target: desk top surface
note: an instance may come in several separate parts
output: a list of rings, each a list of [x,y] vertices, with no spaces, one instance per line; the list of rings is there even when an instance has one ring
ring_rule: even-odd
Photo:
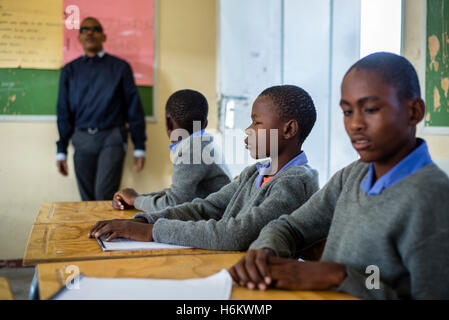
[[[75,261],[64,263],[41,264],[37,265],[38,270],[39,290],[41,299],[48,299],[58,291],[73,272],[73,266],[78,266],[79,272],[89,277],[118,278],[141,278],[164,279],[182,279],[206,277],[216,273],[223,269],[227,269],[234,265],[245,253],[229,253],[227,254],[209,254],[136,258],[93,261]],[[250,290],[243,287],[237,287],[235,283],[230,298],[234,300],[344,300],[357,298],[346,294],[330,291],[293,291],[270,289],[266,291]]]
[[[13,295],[11,290],[9,284],[8,280],[6,278],[0,277],[0,300],[13,300]]]
[[[75,260],[92,260],[131,257],[139,257],[165,255],[194,254],[227,253],[224,251],[218,251],[198,249],[169,249],[103,252],[95,239],[88,237],[88,233],[96,221],[103,220],[131,218],[138,210],[127,210],[123,211],[113,209],[109,200],[99,202],[66,202],[44,203],[41,208],[30,232],[23,260],[24,266],[34,266],[39,263],[45,263]]]
[[[124,251],[102,251],[96,239],[92,238],[88,238],[88,233],[94,222],[84,222],[82,223],[34,224],[30,233],[23,261],[24,266],[34,266],[39,263],[60,262],[74,260],[91,260],[121,258],[165,255],[194,254],[227,253],[224,251],[219,251],[187,248],[177,249],[162,249],[146,250]]]
[[[75,223],[91,221],[93,222],[102,220],[121,219],[131,219],[134,215],[140,211],[135,209],[121,210],[117,210],[112,207],[112,201],[81,201],[79,202],[44,202],[41,206],[35,221],[35,224],[40,223]]]

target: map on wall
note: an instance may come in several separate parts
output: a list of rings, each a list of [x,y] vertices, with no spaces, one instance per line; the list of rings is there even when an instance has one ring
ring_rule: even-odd
[[[449,0],[432,0],[427,2],[426,43],[426,66],[425,89],[426,111],[424,126],[428,128],[434,127],[435,128],[441,127],[449,129]]]

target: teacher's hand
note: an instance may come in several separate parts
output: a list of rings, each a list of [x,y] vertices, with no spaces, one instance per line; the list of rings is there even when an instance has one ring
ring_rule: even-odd
[[[68,168],[67,161],[65,160],[58,160],[56,163],[57,168],[60,174],[64,176],[68,176]]]
[[[140,172],[143,168],[145,163],[145,158],[143,157],[134,157],[134,165],[136,172]]]

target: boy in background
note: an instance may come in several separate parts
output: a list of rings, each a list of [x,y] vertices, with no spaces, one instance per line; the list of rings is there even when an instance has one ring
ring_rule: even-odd
[[[133,189],[126,188],[115,193],[113,198],[112,205],[115,209],[123,210],[132,206],[140,210],[150,212],[157,211],[186,202],[190,202],[195,198],[205,198],[210,194],[219,190],[231,181],[229,170],[223,162],[213,142],[213,136],[204,132],[207,125],[208,105],[206,98],[198,91],[186,89],[174,93],[167,99],[165,116],[167,136],[171,139],[177,139],[169,146],[172,153],[173,170],[171,187],[158,191],[140,195]],[[202,158],[196,159],[194,152],[201,154],[205,148],[211,156],[211,161],[204,162]]]
[[[366,299],[449,299],[449,255],[449,202],[447,198],[449,191],[449,180],[446,174],[433,163],[424,140],[416,137],[416,125],[422,120],[425,113],[425,102],[421,99],[418,77],[413,67],[405,58],[389,53],[376,53],[362,59],[352,66],[343,79],[340,105],[343,111],[345,130],[361,158],[336,173],[325,186],[305,204],[290,214],[273,221],[262,230],[257,240],[251,244],[249,252],[229,271],[236,282],[251,289],[258,288],[264,291],[268,286],[296,290],[325,290],[334,289]],[[290,257],[295,257],[297,251],[327,237],[326,245],[320,262],[300,262]]]
[[[107,241],[120,237],[143,241],[153,241],[213,250],[247,250],[252,241],[256,239],[261,229],[270,221],[299,207],[318,190],[318,173],[307,164],[307,157],[302,149],[302,145],[312,128],[316,119],[316,111],[311,97],[301,88],[289,85],[271,87],[263,91],[255,101],[252,108],[252,123],[246,130],[248,138],[244,139],[252,157],[258,159],[270,156],[270,160],[250,166],[244,169],[238,178],[217,192],[210,195],[205,199],[196,199],[189,203],[152,213],[140,213],[135,216],[139,221],[113,221],[99,222],[91,230],[88,236],[97,238],[109,234]]]

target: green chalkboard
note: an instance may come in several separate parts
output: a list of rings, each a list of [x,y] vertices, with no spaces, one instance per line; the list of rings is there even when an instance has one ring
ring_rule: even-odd
[[[426,32],[425,46],[426,52],[425,85],[426,114],[424,124],[427,127],[444,127],[449,128],[449,0],[427,0],[427,7]]]
[[[147,117],[152,117],[154,116],[153,109],[153,87],[147,86],[137,86],[138,90],[141,101],[143,106],[144,112]]]
[[[60,70],[17,69],[10,69],[0,69],[0,115],[56,115],[56,107],[58,92]],[[143,86],[138,86],[138,90],[144,109],[145,115],[150,117],[153,116],[153,87]]]

